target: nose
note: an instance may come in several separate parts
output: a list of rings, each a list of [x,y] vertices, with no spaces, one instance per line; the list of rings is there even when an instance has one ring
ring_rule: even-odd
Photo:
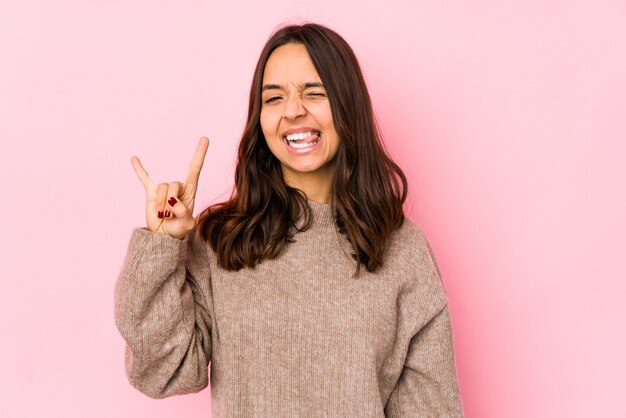
[[[295,94],[288,97],[286,101],[283,114],[285,118],[292,119],[305,114],[306,110],[302,103],[302,99],[299,95]]]

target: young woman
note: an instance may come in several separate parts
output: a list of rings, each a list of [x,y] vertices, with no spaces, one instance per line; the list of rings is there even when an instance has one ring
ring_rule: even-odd
[[[271,36],[262,51],[252,81],[247,122],[239,147],[233,194],[228,201],[207,208],[195,219],[193,212],[198,180],[208,146],[206,137],[200,140],[185,181],[154,185],[136,156],[130,160],[147,193],[147,226],[133,229],[125,260],[115,287],[115,320],[127,344],[125,358],[127,377],[133,386],[150,397],[159,398],[199,391],[207,386],[210,366],[213,417],[374,417],[463,416],[455,365],[450,315],[437,261],[422,229],[402,213],[408,185],[400,168],[386,155],[372,111],[369,95],[354,52],[341,36],[326,27],[312,23],[282,27]]]

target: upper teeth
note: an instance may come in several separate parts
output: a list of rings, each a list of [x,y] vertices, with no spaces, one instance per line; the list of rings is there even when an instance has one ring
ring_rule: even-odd
[[[318,133],[315,131],[312,131],[308,132],[304,132],[287,135],[286,138],[289,141],[301,140],[307,137],[316,133]]]

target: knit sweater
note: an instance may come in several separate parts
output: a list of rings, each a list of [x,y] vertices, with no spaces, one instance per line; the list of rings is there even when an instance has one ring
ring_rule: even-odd
[[[277,258],[234,272],[219,268],[212,248],[203,242],[196,227],[181,240],[140,227],[133,230],[123,264],[115,286],[115,319],[117,328],[126,342],[125,367],[128,380],[138,390],[152,398],[161,398],[200,391],[209,385],[209,364],[213,417],[355,417],[463,417],[462,405],[456,373],[450,314],[439,268],[431,247],[421,227],[409,218],[391,236],[382,264],[376,272],[370,273],[362,265],[360,277],[352,278],[356,266],[348,239],[337,231],[330,204],[307,201],[313,212],[313,224],[309,230],[295,233],[295,242],[287,244]]]

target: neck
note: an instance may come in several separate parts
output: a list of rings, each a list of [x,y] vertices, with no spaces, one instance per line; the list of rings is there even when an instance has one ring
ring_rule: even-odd
[[[289,186],[303,191],[310,201],[326,204],[330,203],[331,189],[332,181],[334,173],[334,164],[328,164],[315,171],[311,172],[302,172],[291,170],[290,168],[283,166],[283,173],[285,181]]]

